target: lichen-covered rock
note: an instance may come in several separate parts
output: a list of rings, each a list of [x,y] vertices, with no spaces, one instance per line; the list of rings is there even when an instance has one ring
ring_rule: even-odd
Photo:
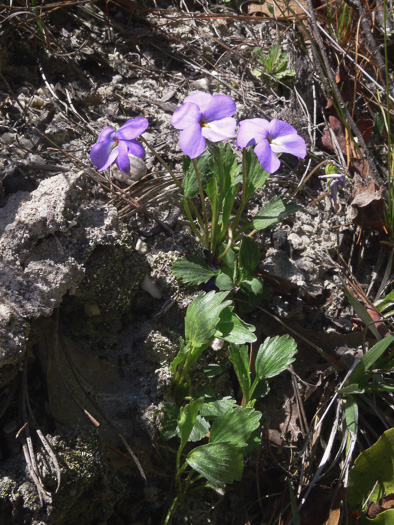
[[[0,209],[0,283],[1,295],[0,322],[0,387],[10,382],[18,371],[24,356],[29,336],[30,321],[45,316],[49,316],[62,302],[66,294],[74,294],[85,278],[85,288],[89,288],[86,303],[97,303],[97,297],[102,300],[99,309],[109,310],[129,303],[133,294],[138,288],[138,274],[142,280],[141,270],[143,266],[140,262],[127,272],[124,249],[114,247],[119,240],[116,209],[101,202],[94,201],[88,191],[85,173],[71,173],[54,176],[42,181],[36,190],[30,193],[19,192],[10,196],[5,206]],[[100,257],[94,250],[100,247]],[[133,264],[129,256],[129,267]],[[118,293],[122,287],[124,293]],[[98,276],[94,280],[92,274]]]
[[[0,481],[0,523],[20,525],[27,522],[31,525],[51,524],[62,525],[78,525],[94,523],[104,523],[113,513],[113,508],[119,498],[123,495],[122,486],[111,471],[110,463],[105,447],[94,431],[85,430],[82,437],[76,433],[48,435],[47,438],[59,462],[61,473],[61,489],[56,493],[56,475],[50,466],[50,462],[44,448],[37,455],[37,463],[45,488],[50,495],[46,507],[41,507],[34,483],[26,479],[23,453],[4,464]]]

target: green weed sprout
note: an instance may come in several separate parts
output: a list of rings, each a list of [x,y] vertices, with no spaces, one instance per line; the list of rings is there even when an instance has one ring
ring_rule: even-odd
[[[251,73],[258,78],[268,75],[274,79],[274,81],[285,81],[295,77],[295,72],[293,68],[288,68],[289,54],[282,51],[279,45],[276,44],[271,46],[267,56],[264,55],[262,49],[259,47],[254,48],[253,53],[257,61],[261,64],[262,68],[254,68]]]

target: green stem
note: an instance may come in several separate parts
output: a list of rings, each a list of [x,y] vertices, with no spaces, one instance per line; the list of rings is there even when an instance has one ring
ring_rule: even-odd
[[[182,474],[188,465],[186,461],[185,462],[182,466],[182,467],[179,468],[181,455],[182,450],[181,447],[178,451],[177,456],[177,468],[176,483],[178,490],[178,492],[181,492],[181,480],[180,478]]]
[[[188,199],[183,199],[183,203],[185,212],[188,219],[191,227],[194,233],[197,237],[203,246],[205,247],[205,241],[198,230],[194,223],[193,217],[192,217],[188,203]]]
[[[242,190],[240,207],[239,208],[237,214],[233,223],[232,228],[233,233],[235,233],[238,227],[242,213],[246,203],[245,204],[246,184],[246,150],[247,149],[243,148],[242,153]]]
[[[167,514],[163,525],[168,525],[170,522],[171,517],[178,501],[178,497],[175,497]]]
[[[177,187],[183,192],[183,187],[174,173],[168,165],[164,160],[155,150],[144,138],[144,137],[140,136],[139,138],[148,148],[154,155],[157,159],[166,169],[172,178]]]
[[[191,199],[189,198],[185,199],[187,200],[188,205],[193,212],[198,222],[202,232],[204,232],[204,223],[202,218],[195,205]]]
[[[201,180],[198,168],[195,159],[191,159],[192,161],[196,176],[196,177],[198,184],[201,203],[203,215],[204,227],[204,237],[206,241],[204,245],[208,243],[208,232],[209,228],[208,223],[208,217],[205,202],[205,198]]]
[[[228,252],[231,248],[233,243],[233,232],[231,227],[229,225],[228,230],[228,235],[229,239],[226,247],[222,254],[221,253],[218,257],[218,259],[222,259]]]
[[[215,177],[216,187],[216,200],[213,202],[211,202],[212,211],[211,232],[211,251],[214,256],[215,254],[218,242],[217,241],[217,232],[219,220],[220,212],[220,207],[222,203],[223,187],[223,168],[222,159],[219,151],[216,145],[208,141],[207,142],[209,150],[214,157],[216,161],[219,168],[219,172],[218,177]]]

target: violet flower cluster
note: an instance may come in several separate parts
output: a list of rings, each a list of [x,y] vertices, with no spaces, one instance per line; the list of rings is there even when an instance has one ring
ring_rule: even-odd
[[[90,156],[92,163],[96,166],[99,171],[103,171],[115,162],[120,170],[126,173],[130,173],[130,165],[129,154],[133,155],[140,158],[145,158],[145,151],[140,141],[136,140],[148,127],[148,120],[142,117],[128,120],[116,133],[111,126],[105,127],[100,134],[97,142],[92,148]]]
[[[207,148],[206,141],[217,142],[234,137],[237,122],[233,117],[236,110],[235,102],[231,97],[219,94],[213,95],[203,92],[198,92],[187,97],[184,102],[174,113],[170,123],[177,129],[181,131],[179,138],[179,145],[184,154],[194,159],[202,154]],[[291,125],[275,118],[271,121],[259,118],[241,120],[236,143],[238,148],[244,148],[255,145],[254,151],[263,169],[270,173],[276,172],[280,165],[280,161],[276,154],[285,152],[294,155],[299,158],[305,158],[307,149],[305,142]],[[148,128],[148,121],[143,117],[128,120],[116,133],[110,126],[104,128],[91,152],[91,159],[94,165],[101,171],[107,169],[114,161],[122,172],[130,172],[129,154],[142,158],[146,157],[142,143],[135,139]]]
[[[232,117],[236,109],[235,103],[232,98],[224,95],[211,95],[207,93],[198,92],[186,98],[184,102],[175,112],[170,123],[176,128],[180,130],[179,145],[183,152],[192,159],[202,154],[206,148],[206,139],[215,142],[235,137],[236,120]],[[306,145],[304,140],[298,135],[296,129],[287,123],[274,118],[271,122],[260,118],[241,120],[237,138],[237,148],[245,148],[252,145],[256,145],[254,151],[262,167],[269,173],[275,172],[280,167],[280,161],[275,154],[284,152],[289,153],[301,158],[306,157]]]

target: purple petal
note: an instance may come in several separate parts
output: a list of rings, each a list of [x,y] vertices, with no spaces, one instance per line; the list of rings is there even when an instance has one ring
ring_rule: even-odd
[[[108,126],[101,131],[101,132],[98,138],[97,142],[101,142],[106,140],[115,141],[115,133],[112,127]]]
[[[338,191],[339,179],[336,179],[332,181],[330,185],[331,196],[336,206],[337,203],[337,195]]]
[[[142,134],[146,130],[149,125],[148,120],[142,117],[137,118],[128,120],[116,133],[116,138],[119,140],[130,140],[134,139]]]
[[[277,119],[273,119],[269,124],[269,136],[271,140],[276,139],[274,138],[279,137],[291,134],[297,134],[297,132],[295,128],[289,124],[283,121]]]
[[[264,119],[256,118],[254,119],[250,119],[244,120],[240,122],[240,127],[238,132],[237,141],[237,148],[244,148],[266,140],[268,133],[269,126],[269,122]]]
[[[137,140],[127,141],[128,149],[129,153],[130,153],[136,157],[143,158],[145,158],[145,150],[140,141]]]
[[[280,165],[280,161],[272,151],[268,140],[264,140],[258,143],[255,148],[254,151],[260,163],[264,170],[270,173],[274,173],[278,169]]]
[[[104,140],[93,145],[90,156],[92,162],[100,172],[108,168],[115,160],[117,156],[118,152],[118,148],[114,146],[115,142]]]
[[[200,109],[201,113],[205,112],[208,108],[213,98],[214,97],[210,94],[205,92],[197,92],[185,98],[184,103],[190,102],[196,104]]]
[[[218,94],[213,96],[210,103],[208,107],[202,111],[202,115],[204,120],[208,122],[219,120],[230,117],[234,114],[236,110],[236,106],[234,101],[231,97],[223,95]]]
[[[118,167],[122,172],[129,173],[130,171],[130,163],[128,155],[128,144],[127,142],[122,140],[123,141],[119,141],[118,148],[118,155],[116,161],[116,163]]]
[[[203,126],[201,129],[203,137],[204,137],[213,142],[219,142],[219,141],[234,137],[235,133],[236,124],[237,124],[235,119],[231,117],[227,117],[220,120],[210,122],[207,126]]]
[[[179,145],[183,152],[183,153],[187,155],[192,159],[196,158],[204,152],[206,148],[206,142],[202,135],[200,123],[199,125],[198,123],[188,127],[181,132],[179,138]]]
[[[277,152],[275,153],[284,152],[289,153],[296,156],[296,157],[303,158],[305,157],[307,152],[306,145],[304,139],[297,134],[287,134],[289,135],[280,136],[271,141],[271,145],[272,151]]]
[[[201,113],[199,108],[195,103],[186,102],[175,111],[171,119],[171,125],[177,129],[182,130],[188,127],[199,123],[201,119]]]

